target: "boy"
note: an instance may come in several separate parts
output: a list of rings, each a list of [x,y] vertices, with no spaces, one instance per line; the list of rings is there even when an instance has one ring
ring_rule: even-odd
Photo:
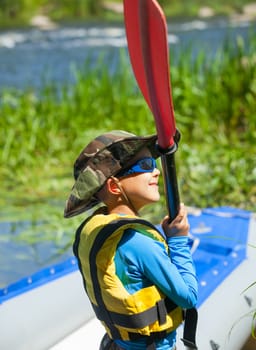
[[[149,222],[140,218],[138,213],[141,208],[148,204],[157,202],[159,198],[158,181],[160,172],[157,168],[155,159],[159,156],[156,146],[157,136],[141,137],[122,131],[113,131],[100,136],[87,145],[76,160],[74,167],[75,183],[65,209],[64,217],[70,217],[88,210],[100,203],[104,204],[84,221],[77,230],[73,248],[83,277],[85,289],[97,317],[103,324],[107,332],[101,343],[100,350],[113,349],[133,350],[150,349],[172,350],[176,348],[176,329],[182,322],[182,309],[189,309],[195,306],[197,299],[197,282],[188,242],[188,232],[189,228],[186,211],[182,204],[176,218],[170,224],[168,216],[163,219],[161,232]]]

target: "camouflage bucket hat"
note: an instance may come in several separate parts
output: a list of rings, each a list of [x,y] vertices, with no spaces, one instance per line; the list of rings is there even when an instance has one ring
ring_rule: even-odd
[[[99,136],[87,145],[76,160],[74,166],[74,174],[75,182],[70,195],[66,203],[64,214],[66,218],[74,216],[88,210],[100,202],[95,195],[103,186],[109,177],[114,176],[120,171],[131,165],[133,159],[140,150],[145,147],[149,148],[153,157],[157,158],[158,156],[156,145],[157,136],[140,137],[133,134],[122,131],[112,131]]]

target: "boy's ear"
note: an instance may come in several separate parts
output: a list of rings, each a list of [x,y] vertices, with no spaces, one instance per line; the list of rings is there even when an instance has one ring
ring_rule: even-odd
[[[120,194],[120,188],[118,182],[118,180],[113,177],[111,177],[107,180],[106,184],[108,192],[115,195]]]

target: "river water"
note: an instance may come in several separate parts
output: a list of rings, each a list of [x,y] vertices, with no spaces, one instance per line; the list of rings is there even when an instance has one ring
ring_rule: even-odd
[[[0,32],[0,89],[7,88],[14,88],[23,89],[29,87],[39,89],[47,83],[53,82],[59,84],[74,82],[71,66],[83,67],[85,60],[89,58],[94,63],[102,53],[106,59],[106,67],[113,69],[118,62],[120,49],[127,50],[125,32],[123,26],[113,26],[99,25],[95,26],[81,25],[65,25],[49,31],[44,31],[37,29],[4,31]],[[168,39],[170,46],[171,61],[175,63],[181,51],[187,47],[191,47],[194,56],[202,49],[209,55],[209,59],[222,48],[227,37],[234,44],[238,36],[242,37],[247,48],[251,34],[256,32],[256,23],[243,22],[234,24],[228,23],[224,18],[211,21],[196,21],[177,23],[168,23]],[[71,250],[65,255],[59,256],[57,260],[55,256],[59,248],[54,246],[50,242],[27,245],[17,240],[8,240],[8,236],[17,236],[21,226],[27,223],[18,223],[14,225],[4,221],[0,225],[0,288],[5,285],[36,271],[46,265],[60,260],[71,254]],[[107,61],[111,59],[111,64]]]
[[[62,247],[66,246],[69,240],[67,236],[63,235],[63,238],[57,244],[52,241],[41,241],[28,243],[24,241],[19,237],[20,233],[25,231],[29,232],[31,229],[31,223],[22,221],[10,222],[4,222],[0,222],[0,296],[1,294],[1,289],[10,284],[20,279],[31,275],[46,266],[50,266],[53,264],[58,263],[63,261],[72,255],[71,247],[63,251]]]
[[[71,64],[78,68],[83,66],[86,59],[94,63],[101,54],[106,58],[106,66],[113,68],[118,62],[118,54],[121,49],[126,49],[126,38],[123,26],[91,25],[84,25],[71,25],[61,26],[53,30],[44,31],[36,29],[5,31],[0,32],[0,88],[19,88],[32,87],[39,88],[52,81],[60,84],[73,81]],[[238,36],[242,37],[247,45],[249,38],[249,31],[255,33],[256,23],[244,22],[230,24],[226,19],[221,18],[209,21],[198,20],[189,22],[169,23],[168,27],[171,61],[175,62],[179,53],[185,47],[191,47],[194,55],[201,49],[210,56],[214,55],[217,50],[221,49],[227,37],[234,43]],[[112,60],[110,65],[109,60]]]

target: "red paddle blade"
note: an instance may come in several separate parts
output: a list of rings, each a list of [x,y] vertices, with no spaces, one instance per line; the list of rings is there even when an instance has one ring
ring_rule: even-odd
[[[171,92],[168,46],[168,36],[166,20],[163,12],[161,8],[155,0],[124,0],[124,12],[126,32],[129,52],[131,62],[136,79],[143,95],[153,114],[155,121],[158,137],[158,144],[162,149],[166,149],[174,144],[174,137],[176,130],[173,106]]]

